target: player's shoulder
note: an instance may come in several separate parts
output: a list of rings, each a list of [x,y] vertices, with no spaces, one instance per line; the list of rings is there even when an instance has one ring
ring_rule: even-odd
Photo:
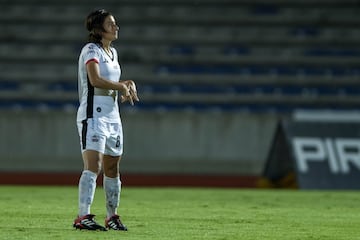
[[[80,57],[85,59],[95,58],[99,59],[101,56],[101,52],[100,48],[97,44],[93,43],[88,43],[84,45],[81,52],[81,56]]]
[[[84,45],[83,50],[84,51],[98,51],[100,50],[100,46],[98,44],[94,43],[88,43]]]

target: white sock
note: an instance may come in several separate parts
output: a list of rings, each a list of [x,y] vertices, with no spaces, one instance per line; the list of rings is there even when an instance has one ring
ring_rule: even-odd
[[[104,175],[103,184],[104,190],[105,192],[106,202],[107,216],[108,218],[116,214],[117,214],[117,209],[119,205],[120,201],[121,184],[120,177],[112,178],[108,177]]]
[[[84,170],[80,178],[78,187],[79,189],[79,215],[80,217],[85,215],[90,214],[90,208],[93,201],[96,187],[96,184],[97,174],[88,170]]]

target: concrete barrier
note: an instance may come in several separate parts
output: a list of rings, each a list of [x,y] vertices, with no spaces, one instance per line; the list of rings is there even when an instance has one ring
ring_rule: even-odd
[[[276,126],[277,119],[276,115],[258,115],[246,113],[176,112],[151,112],[142,111],[138,112],[122,112],[122,117],[124,132],[124,154],[121,166],[122,173],[139,174],[152,174],[237,175],[254,176],[261,174]],[[82,168],[79,139],[76,127],[76,113],[72,111],[0,111],[0,127],[1,131],[0,146],[1,155],[0,162],[0,172],[79,172]]]

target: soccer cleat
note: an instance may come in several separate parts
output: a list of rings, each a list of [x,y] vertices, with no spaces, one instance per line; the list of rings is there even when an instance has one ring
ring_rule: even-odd
[[[121,217],[117,215],[113,215],[112,217],[106,219],[105,222],[105,227],[109,229],[115,230],[126,231],[128,230],[126,226],[121,222],[120,218]]]
[[[91,214],[89,214],[82,217],[79,217],[76,219],[74,221],[73,227],[77,229],[84,230],[93,230],[106,231],[108,230],[104,227],[98,224],[94,219],[95,215]]]

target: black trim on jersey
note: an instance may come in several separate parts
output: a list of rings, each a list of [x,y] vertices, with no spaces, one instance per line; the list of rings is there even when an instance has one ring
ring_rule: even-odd
[[[87,105],[86,114],[87,118],[92,118],[93,116],[93,112],[94,96],[94,88],[91,84],[88,75],[87,76],[88,93],[87,98]]]
[[[82,148],[83,150],[86,149],[86,141],[87,129],[88,125],[87,120],[83,120],[82,123]]]
[[[110,58],[112,62],[114,61],[115,57],[114,50],[113,52],[113,48],[114,47],[110,46],[110,50],[112,54],[112,56],[110,56],[110,54],[101,46],[103,45],[97,44],[98,47]]]
[[[103,50],[105,53],[111,60],[113,62],[115,58],[113,50],[111,48],[110,50],[112,54],[111,56],[104,48]]]

